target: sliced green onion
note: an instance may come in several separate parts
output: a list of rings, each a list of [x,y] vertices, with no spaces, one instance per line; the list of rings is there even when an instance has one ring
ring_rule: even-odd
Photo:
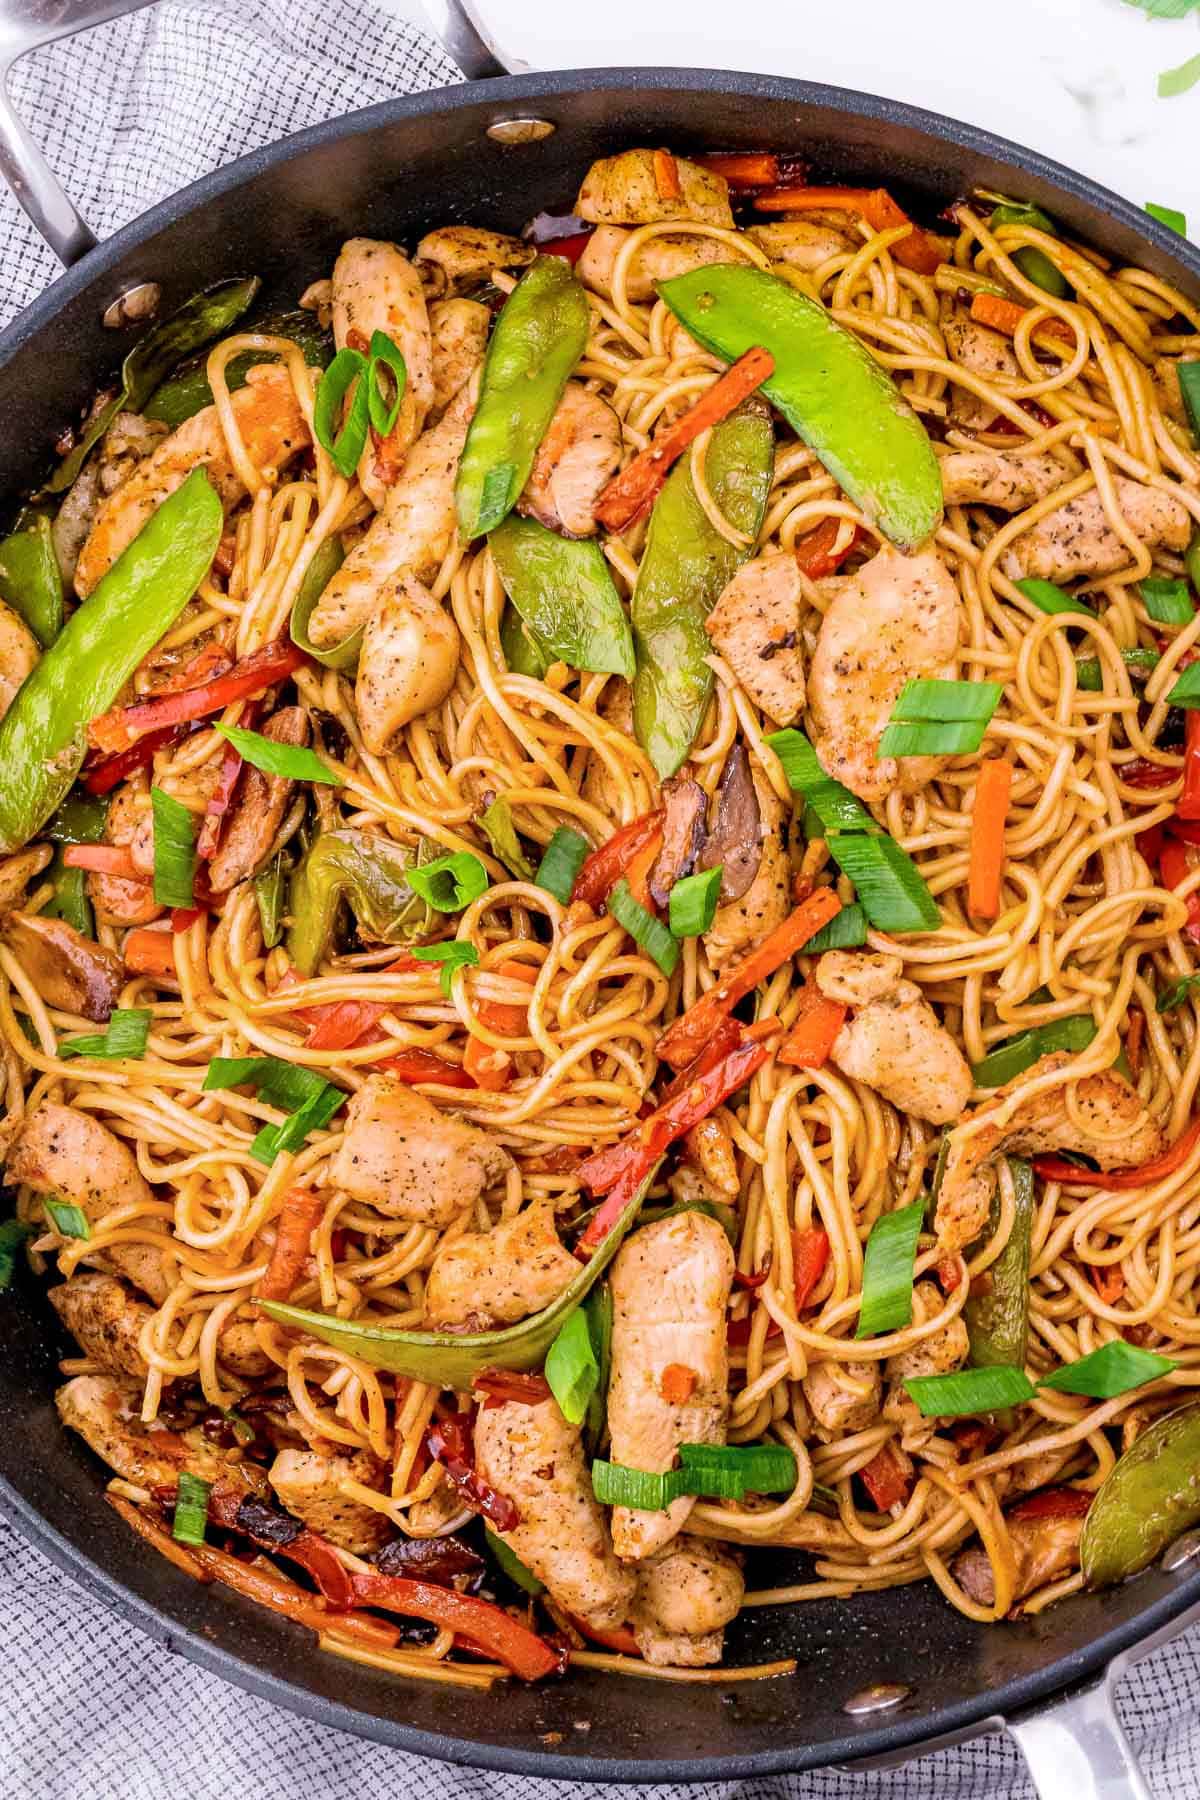
[[[484,1534],[486,1547],[504,1575],[525,1592],[535,1597],[545,1592],[544,1584],[535,1576],[501,1537],[485,1526]]]
[[[1102,668],[1099,658],[1076,659],[1076,684],[1081,691],[1102,692],[1103,682]],[[1159,652],[1146,648],[1123,649],[1121,655],[1125,666],[1132,670],[1142,670],[1148,673],[1157,665],[1160,659]]]
[[[1155,622],[1182,626],[1191,623],[1195,611],[1190,595],[1188,584],[1182,579],[1166,578],[1146,578],[1140,584],[1140,593],[1148,616]]]
[[[348,480],[353,477],[367,440],[369,420],[369,399],[367,383],[363,378],[367,370],[367,359],[358,351],[345,347],[336,354],[319,380],[313,413],[314,433],[318,442],[329,455],[337,471]],[[339,427],[343,404],[352,384],[355,391],[343,424]]]
[[[879,1335],[902,1328],[911,1322],[915,1255],[925,1211],[924,1197],[903,1208],[882,1216],[875,1222],[868,1239],[864,1256],[860,1315],[855,1335],[859,1339]]]
[[[283,933],[283,917],[290,864],[285,852],[280,851],[254,879],[254,887],[264,947],[271,950],[281,941]]]
[[[587,1415],[587,1434],[590,1445],[594,1448],[603,1436],[606,1419],[606,1407],[611,1368],[611,1355],[613,1324],[613,1303],[611,1289],[607,1282],[602,1282],[593,1289],[583,1304],[593,1353],[597,1367],[597,1381],[589,1403]]]
[[[811,743],[804,734],[792,727],[766,735],[765,741],[778,757],[791,788],[802,795],[819,820],[823,835],[828,836],[841,832],[880,833],[882,828],[849,789],[827,776]]]
[[[417,895],[436,911],[451,912],[461,911],[488,890],[489,882],[486,868],[479,858],[468,852],[454,852],[424,865],[411,867],[406,872],[407,883]]]
[[[1039,1387],[1104,1400],[1123,1394],[1175,1370],[1179,1365],[1173,1360],[1118,1339],[1108,1342],[1079,1360],[1061,1367],[1038,1383]]]
[[[174,908],[191,908],[194,903],[196,821],[187,807],[158,787],[151,787],[154,846],[153,897],[157,904]]]
[[[1071,291],[1069,283],[1052,259],[1039,246],[1027,245],[1011,252],[1012,260],[1034,284],[1056,297],[1065,298]],[[1037,206],[1025,203],[1005,203],[994,209],[989,222],[993,230],[1002,225],[1024,225],[1055,237],[1059,235],[1054,222]]]
[[[15,1254],[21,1244],[33,1234],[33,1228],[27,1221],[13,1217],[0,1223],[0,1290],[7,1289],[11,1284],[15,1270]]]
[[[961,720],[942,722],[892,722],[885,727],[876,752],[876,758],[968,754],[978,750],[983,740],[986,727],[982,722]]]
[[[404,396],[407,380],[407,371],[404,357],[391,338],[377,328],[372,334],[365,383],[367,398],[369,424],[380,440],[386,440],[394,429]],[[390,372],[394,383],[394,397],[389,407],[381,375],[384,368]]]
[[[317,1071],[271,1056],[215,1059],[210,1062],[201,1091],[226,1090],[245,1085],[252,1086],[260,1098],[283,1111],[294,1111],[322,1093],[328,1084]]]
[[[1200,708],[1200,662],[1190,664],[1181,671],[1178,679],[1167,695],[1166,700],[1169,705],[1192,709]]]
[[[1097,1027],[1091,1014],[1076,1014],[1031,1028],[998,1045],[971,1070],[976,1088],[996,1088],[1004,1085],[1031,1067],[1043,1056],[1058,1051],[1077,1053],[1087,1048],[1096,1036]]]
[[[202,1479],[185,1469],[179,1472],[172,1535],[177,1542],[198,1546],[204,1544],[208,1502],[212,1484]]]
[[[510,872],[520,879],[531,881],[535,879],[533,867],[522,848],[514,824],[510,804],[504,796],[497,796],[479,818],[479,825],[488,838],[494,853]]]
[[[306,747],[278,742],[252,730],[218,724],[213,728],[237,749],[245,761],[268,774],[295,780],[316,782],[340,786],[340,779],[319,756]]]
[[[451,995],[453,974],[460,968],[479,965],[479,953],[475,946],[468,942],[455,939],[430,945],[423,945],[412,948],[409,953],[416,960],[441,964],[439,983],[441,991],[448,999]]]
[[[111,1015],[105,1032],[63,1040],[58,1049],[59,1057],[68,1058],[78,1056],[112,1059],[141,1057],[145,1052],[152,1016],[151,1009],[131,1008],[117,1008]]]
[[[893,932],[916,932],[936,930],[942,924],[939,910],[915,863],[891,836],[842,833],[830,839],[830,851],[855,888],[868,919],[877,929]]]
[[[291,1114],[281,1125],[267,1125],[262,1128],[251,1143],[250,1152],[255,1159],[270,1167],[280,1152],[294,1152],[301,1147],[311,1132],[325,1128],[348,1097],[344,1090],[327,1083],[322,1093]]]
[[[1003,693],[1003,684],[997,682],[926,679],[909,679],[892,709],[892,721],[913,722],[933,721],[940,722],[963,721],[989,722]]]
[[[237,1443],[247,1447],[255,1441],[255,1428],[233,1407],[221,1408],[222,1416],[230,1426]]]
[[[91,1238],[90,1225],[86,1215],[78,1205],[64,1201],[54,1196],[43,1196],[43,1207],[47,1220],[62,1237],[84,1240]]]
[[[621,1505],[639,1510],[664,1511],[687,1490],[681,1485],[684,1470],[680,1469],[659,1473],[647,1472],[596,1458],[590,1467],[594,1497],[601,1505]]]
[[[564,905],[569,904],[575,880],[590,850],[588,842],[582,835],[568,827],[560,826],[555,831],[543,855],[535,877],[536,884],[550,893]]]
[[[746,1493],[764,1494],[788,1492],[796,1485],[797,1471],[794,1454],[786,1446],[764,1442],[746,1445],[680,1444],[679,1453],[683,1471],[690,1476],[694,1475],[706,1483],[718,1472],[735,1478],[742,1491],[729,1497],[740,1498]],[[706,1494],[714,1491],[706,1485],[698,1491]]]
[[[1036,1389],[1023,1370],[1009,1365],[996,1365],[984,1368],[962,1370],[940,1375],[905,1378],[904,1386],[924,1417],[959,1416],[993,1412],[1024,1403],[1035,1397]]]
[[[1176,363],[1178,383],[1194,441],[1200,446],[1200,361],[1194,361]]]
[[[1152,202],[1146,202],[1144,210],[1157,221],[1173,231],[1186,238],[1188,234],[1187,218],[1183,212],[1177,209],[1163,206]]]
[[[724,865],[717,866],[688,876],[672,885],[669,896],[669,925],[671,934],[676,938],[698,937],[709,929],[714,919]]]
[[[677,966],[680,952],[678,943],[668,928],[636,900],[629,888],[626,880],[622,878],[613,889],[608,898],[608,911],[652,959],[664,974],[670,975]]]
[[[1184,1003],[1200,986],[1200,974],[1194,974],[1182,978],[1164,990],[1158,997],[1156,1004],[1156,1011],[1161,1014],[1174,1010]]]
[[[1016,588],[1042,612],[1048,614],[1079,614],[1093,619],[1097,616],[1091,607],[1069,595],[1054,583],[1040,578],[1027,578],[1015,582]]]
[[[565,1419],[574,1426],[582,1423],[599,1380],[600,1370],[593,1348],[587,1319],[582,1308],[576,1308],[565,1320],[549,1349],[544,1363],[544,1376]]]
[[[803,946],[803,955],[819,954],[829,950],[857,948],[867,941],[867,919],[863,907],[856,902],[843,907],[841,911]]]

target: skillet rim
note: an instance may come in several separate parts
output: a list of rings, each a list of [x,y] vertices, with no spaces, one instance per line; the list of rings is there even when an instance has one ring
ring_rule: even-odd
[[[1200,1602],[1200,1570],[1181,1578],[1159,1597],[1091,1640],[1085,1648],[925,1716],[899,1714],[873,1729],[847,1729],[845,1737],[744,1755],[629,1760],[482,1743],[360,1711],[268,1670],[177,1622],[108,1573],[87,1550],[61,1533],[0,1472],[0,1512],[68,1575],[146,1635],[234,1685],[327,1727],[459,1766],[576,1782],[644,1783],[717,1781],[796,1772],[911,1752],[1042,1706],[1097,1677],[1113,1659],[1163,1631]],[[1200,249],[1097,181],[986,129],[885,96],[789,78],[723,70],[616,66],[509,76],[403,95],[327,120],[252,151],[218,168],[139,215],[60,276],[0,333],[0,370],[8,368],[64,306],[102,282],[124,257],[154,235],[271,168],[393,122],[494,102],[501,117],[516,104],[620,88],[768,98],[905,127],[1006,165],[1106,214],[1153,246],[1200,296]]]

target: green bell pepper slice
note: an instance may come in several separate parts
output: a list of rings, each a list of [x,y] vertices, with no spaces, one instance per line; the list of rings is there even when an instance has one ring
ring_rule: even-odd
[[[705,659],[713,650],[704,628],[705,618],[735,571],[751,556],[764,516],[773,474],[774,432],[765,408],[752,402],[713,428],[704,463],[707,484],[722,514],[752,541],[747,546],[734,545],[716,531],[701,506],[692,481],[690,457],[677,462],[655,502],[632,601],[632,617],[637,665],[633,686],[634,735],[648,753],[661,780],[675,773],[687,756],[708,704],[715,678]]]
[[[39,832],[70,789],[85,757],[87,724],[109,708],[140,662],[178,618],[212,563],[223,528],[222,504],[202,467],[165,500],[84,601],[23,684],[0,725],[0,852],[14,851]]]
[[[293,642],[307,654],[324,666],[342,672],[349,672],[356,668],[361,647],[363,632],[362,626],[341,643],[328,648],[320,648],[313,645],[308,634],[308,622],[322,593],[343,562],[345,554],[339,539],[336,535],[324,540],[314,555],[302,581],[291,612],[290,633]]]
[[[487,1367],[521,1372],[540,1367],[565,1320],[587,1298],[633,1224],[658,1168],[657,1164],[579,1273],[550,1305],[520,1323],[504,1329],[475,1334],[415,1331],[366,1324],[271,1301],[255,1302],[276,1323],[305,1332],[374,1366],[458,1392],[469,1392],[476,1376]]]
[[[634,673],[634,648],[630,626],[606,560],[594,540],[563,538],[533,519],[510,516],[488,536],[492,557],[508,598],[537,641],[552,657],[580,670],[618,674],[632,680]]]
[[[158,388],[144,409],[144,416],[175,429],[211,403],[213,398],[207,375],[207,354],[184,360]],[[245,322],[244,329],[290,339],[302,349],[307,364],[324,370],[335,352],[331,333],[322,329],[314,313],[297,309]],[[277,353],[249,349],[230,359],[225,369],[226,385],[232,393],[245,385],[249,369],[261,363],[278,363]],[[210,335],[225,335],[237,314]]]
[[[964,1312],[970,1343],[970,1364],[975,1367],[1006,1365],[1023,1369],[1026,1355],[1029,1307],[1029,1273],[1034,1212],[1034,1184],[1032,1166],[1022,1159],[1009,1158],[1015,1197],[1015,1215],[1010,1237],[999,1257],[990,1265],[991,1291],[966,1301]],[[999,1195],[993,1197],[989,1231],[994,1233],[999,1217]]]
[[[433,927],[433,916],[426,904],[408,884],[409,853],[379,833],[347,827],[322,832],[317,836],[291,876],[288,912],[292,918],[286,935],[289,958],[304,977],[312,975],[330,948],[341,904],[346,900],[366,934],[385,944],[402,944],[427,934]]]
[[[822,306],[777,277],[753,267],[721,264],[698,269],[657,284],[659,294],[695,339],[731,363],[755,345],[768,350],[776,367],[761,389],[846,492],[895,546],[913,553],[936,530],[942,519],[943,500],[940,467],[925,429],[888,374],[855,335],[838,324]]]
[[[50,516],[41,509],[28,508],[18,518],[14,530],[0,544],[0,596],[16,611],[44,649],[54,642],[62,628],[64,617],[64,592],[62,578],[53,545]]]
[[[1146,1568],[1181,1534],[1200,1523],[1200,1401],[1194,1401],[1154,1420],[1117,1462],[1097,1492],[1086,1517],[1080,1545],[1080,1560],[1087,1587],[1098,1588],[1116,1584]]]
[[[479,398],[466,438],[456,480],[456,511],[464,542],[491,531],[503,521],[524,488],[540,444],[571,375],[586,348],[589,325],[587,294],[564,258],[539,255],[514,288],[496,322],[483,367]]]
[[[1019,249],[1012,254],[1012,259],[1030,281],[1055,297],[1066,298],[1072,291],[1070,285],[1054,263],[1040,248],[1031,245]],[[993,209],[988,225],[994,232],[999,226],[1012,225],[1028,226],[1055,237],[1059,235],[1057,227],[1051,218],[1035,205],[1024,203],[1004,203]]]

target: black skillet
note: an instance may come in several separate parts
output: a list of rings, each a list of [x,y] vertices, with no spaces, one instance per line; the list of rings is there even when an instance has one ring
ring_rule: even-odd
[[[1200,1573],[1184,1552],[1119,1590],[1076,1598],[1022,1623],[980,1628],[950,1609],[931,1584],[742,1616],[728,1634],[732,1663],[796,1655],[796,1676],[744,1684],[670,1685],[578,1671],[562,1682],[482,1694],[397,1680],[319,1653],[308,1634],[217,1586],[202,1588],[146,1549],[99,1499],[105,1471],[53,1413],[57,1357],[68,1350],[37,1284],[26,1276],[3,1299],[4,1356],[0,1356],[0,1503],[27,1536],[131,1623],[222,1676],[321,1722],[451,1762],[532,1775],[615,1781],[720,1780],[861,1760],[900,1761],[928,1747],[1006,1725],[1021,1740],[1043,1798],[1150,1800],[1110,1702],[1112,1676],[1200,1611]],[[164,312],[219,277],[259,273],[268,303],[291,304],[352,232],[413,239],[427,226],[459,220],[515,231],[537,210],[566,210],[591,159],[637,143],[789,150],[812,162],[816,180],[888,185],[925,217],[978,185],[1039,202],[1074,233],[1119,259],[1147,266],[1200,300],[1200,252],[1090,180],[973,127],[874,96],[762,76],[676,69],[612,69],[499,79],[386,102],[252,153],[159,205],[98,248],[0,103],[0,162],[58,251],[75,264],[0,337],[0,496],[13,501],[41,475],[59,431],[113,372],[130,338],[102,321],[138,283],[158,283]],[[5,22],[14,9],[36,18],[25,44],[130,10],[133,0],[0,0],[0,66],[6,61]],[[759,1554],[751,1583],[785,1580],[804,1558]],[[461,35],[451,46],[472,72],[486,73]],[[515,119],[542,121],[546,129],[515,134],[507,126]]]

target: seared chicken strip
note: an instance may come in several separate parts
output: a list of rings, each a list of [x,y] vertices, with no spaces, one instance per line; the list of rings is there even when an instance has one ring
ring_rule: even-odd
[[[802,218],[749,226],[745,233],[772,261],[810,273],[834,257],[853,250],[857,243],[846,232],[828,223]]]
[[[959,589],[934,548],[910,557],[887,546],[841,584],[823,620],[808,676],[809,720],[814,747],[825,772],[865,800],[880,800],[892,791],[915,792],[937,777],[945,759],[933,756],[877,757],[879,744],[895,703],[909,678],[953,678],[955,653],[966,625]]]
[[[135,1297],[121,1281],[99,1271],[78,1273],[65,1282],[49,1290],[48,1296],[65,1327],[77,1341],[86,1356],[105,1369],[144,1381],[150,1370],[137,1342],[144,1327],[154,1316],[153,1309]]]
[[[804,663],[799,639],[803,595],[800,574],[793,555],[786,554],[755,558],[743,565],[724,589],[704,624],[713,644],[755,704],[777,727],[792,724],[805,707]]]
[[[330,1166],[334,1185],[389,1216],[412,1219],[442,1228],[497,1182],[503,1181],[512,1165],[509,1154],[478,1128],[445,1112],[388,1074],[375,1074],[366,1081],[348,1107],[344,1136]]]
[[[127,977],[120,957],[113,951],[85,937],[64,921],[39,915],[10,912],[0,918],[0,938],[11,949],[46,1005],[100,1023],[108,1021]]]
[[[670,234],[647,239],[634,254],[627,270],[625,291],[628,301],[638,304],[653,300],[656,295],[655,283],[712,264],[745,260],[725,244],[713,238]],[[616,225],[600,225],[590,236],[577,265],[578,277],[589,287],[612,299],[614,264],[632,233]]]
[[[686,1534],[638,1565],[636,1595],[630,1617],[636,1639],[645,1661],[654,1666],[701,1667],[720,1663],[724,1628],[737,1614],[744,1598],[745,1584],[740,1566],[726,1550],[711,1542]]]
[[[807,1401],[815,1423],[822,1431],[834,1436],[854,1433],[872,1424],[880,1411],[882,1388],[879,1362],[844,1362],[824,1361],[812,1365],[802,1384]]]
[[[535,259],[536,247],[515,237],[482,228],[458,225],[438,228],[426,234],[416,246],[415,261],[436,265],[452,288],[484,282],[493,271],[523,268]]]
[[[553,1398],[534,1405],[512,1402],[482,1408],[476,1417],[474,1442],[477,1474],[487,1483],[516,1504],[521,1520],[513,1530],[499,1535],[546,1587],[553,1599],[566,1610],[596,1630],[611,1630],[625,1623],[635,1590],[635,1576],[615,1557],[603,1511],[594,1499],[579,1428],[568,1424]]]
[[[965,309],[953,307],[943,321],[942,329],[950,359],[988,382],[1002,386],[1021,382],[1021,369],[1011,342],[1006,336],[972,320]],[[956,385],[951,392],[950,415],[952,422],[976,431],[989,429],[998,416],[994,406],[968,389]]]
[[[940,461],[945,505],[985,504],[1007,512],[1016,512],[1033,504],[1069,479],[1068,471],[1051,455],[1019,455],[990,450],[952,452]]]
[[[0,600],[0,718],[6,713],[17,692],[40,658],[40,651],[36,640],[16,611]]]
[[[562,1245],[557,1232],[552,1201],[538,1200],[487,1233],[469,1233],[444,1241],[437,1249],[428,1275],[425,1298],[426,1320],[433,1326],[470,1323],[472,1330],[488,1330],[492,1325],[514,1323],[548,1306],[579,1272],[580,1264]]]
[[[664,153],[648,149],[635,149],[593,162],[585,177],[573,209],[576,216],[594,224],[638,225],[680,218],[732,229],[728,184],[723,178],[682,157],[673,157],[679,198],[663,197],[655,159]]]
[[[227,514],[247,493],[233,466],[214,405],[205,407],[164,439],[119,488],[100,503],[78,561],[75,577],[76,591],[85,598],[158,507],[198,467],[204,466]],[[230,397],[247,456],[265,482],[273,482],[279,471],[310,443],[310,436],[285,367],[262,364],[250,370],[246,385]]]
[[[946,1250],[958,1250],[974,1242],[986,1224],[996,1179],[996,1161],[1005,1154],[1023,1156],[1056,1151],[1070,1151],[1088,1155],[1107,1171],[1135,1167],[1157,1156],[1163,1148],[1163,1135],[1129,1080],[1111,1068],[1075,1081],[1071,1109],[1067,1108],[1067,1089],[1061,1086],[1035,1095],[1017,1107],[1005,1126],[987,1125],[964,1138],[960,1129],[952,1133],[935,1218],[938,1240]],[[994,1112],[1014,1093],[1037,1078],[1069,1065],[1071,1057],[1066,1051],[1045,1056],[969,1116],[973,1121]]]
[[[278,1451],[266,1478],[284,1507],[338,1547],[364,1557],[377,1550],[396,1533],[387,1515],[341,1494],[340,1483],[351,1479],[369,1487],[382,1488],[385,1480],[383,1466],[368,1452],[321,1454],[314,1450],[289,1448]]]
[[[938,1020],[916,984],[903,978],[900,957],[857,952],[830,951],[821,956],[814,971],[817,985],[828,998],[854,1008],[833,1042],[832,1058],[845,1074],[870,1086],[900,1110],[938,1125],[960,1117],[974,1087],[971,1072],[958,1045]]]
[[[1098,577],[1114,573],[1130,563],[1130,552],[1110,525],[1099,491],[1095,488],[1046,515],[1016,540],[1002,558],[1003,571],[1012,580],[1034,577],[1058,582],[1078,576]],[[1169,492],[1120,477],[1114,482],[1119,508],[1134,537],[1151,549],[1160,546],[1180,553],[1187,549],[1192,534],[1192,518],[1186,507]]]
[[[428,310],[432,341],[432,372],[433,394],[431,414],[440,415],[480,364],[484,354],[491,325],[491,314],[482,303],[462,297],[435,302]]]
[[[922,1339],[908,1350],[893,1355],[886,1360],[886,1374],[890,1380],[899,1382],[909,1378],[943,1374],[959,1369],[967,1360],[970,1346],[966,1323],[959,1314],[936,1332]],[[913,1325],[923,1324],[943,1309],[945,1302],[936,1283],[921,1279],[913,1288]]]
[[[91,872],[87,878],[88,896],[101,922],[121,926],[134,926],[148,923],[160,917],[165,910],[154,898],[153,887],[154,854],[152,813],[148,783],[139,777],[122,783],[115,791],[106,813],[104,835],[107,842],[128,849],[137,873],[133,879],[109,873]]]
[[[605,400],[576,380],[568,384],[538,449],[533,468],[518,502],[518,511],[532,516],[549,529],[575,539],[596,534],[595,506],[603,490],[620,463],[623,444],[621,422],[616,412]]]
[[[613,1305],[612,1369],[608,1406],[612,1461],[652,1473],[672,1469],[680,1443],[724,1443],[728,1396],[728,1362],[725,1317],[735,1265],[727,1236],[719,1223],[703,1214],[688,1212],[664,1218],[635,1232],[619,1250],[610,1274]],[[681,1531],[694,1500],[684,1495],[661,1513],[616,1506],[612,1516],[613,1541],[619,1556],[639,1562],[663,1547]],[[691,1388],[686,1400],[665,1397]]]
[[[296,782],[281,776],[273,776],[254,766],[247,766],[243,772],[235,804],[222,833],[218,849],[209,866],[210,886],[215,893],[222,893],[249,877],[266,860],[295,793]],[[280,745],[307,746],[310,734],[307,713],[297,705],[278,709],[260,728],[262,737]]]
[[[141,1390],[137,1384],[108,1375],[78,1375],[56,1391],[56,1407],[64,1424],[80,1434],[89,1446],[115,1473],[131,1483],[148,1489],[176,1487],[181,1470],[187,1471],[208,1482],[259,1493],[266,1487],[262,1472],[256,1465],[239,1460],[240,1453],[223,1452],[207,1444],[197,1433],[186,1439],[164,1426],[144,1424],[140,1418]]]
[[[1017,1602],[1044,1585],[1072,1572],[1080,1564],[1078,1551],[1087,1508],[1068,1499],[1076,1490],[1065,1489],[1063,1511],[1032,1510],[1023,1518],[1021,1506],[1005,1517],[1017,1571],[1013,1600]],[[964,1550],[952,1564],[952,1573],[971,1598],[984,1607],[995,1605],[994,1576],[988,1554],[980,1545]],[[1047,1494],[1036,1498],[1049,1507],[1054,1496]]]
[[[402,569],[384,582],[364,631],[355,690],[355,707],[366,750],[376,755],[386,755],[403,726],[441,704],[453,686],[460,659],[460,633],[451,615],[418,580]]]
[[[789,862],[785,842],[787,819],[784,808],[756,764],[750,770],[759,811],[758,833],[761,852],[753,882],[743,895],[718,906],[713,921],[703,940],[710,969],[720,970],[744,948],[759,941],[786,917],[791,907]]]
[[[334,338],[339,350],[348,346],[367,356],[374,331],[386,333],[402,354],[407,372],[398,418],[385,447],[377,447],[370,437],[359,461],[358,473],[361,486],[378,510],[390,485],[394,482],[406,452],[420,434],[434,399],[430,323],[420,276],[402,250],[393,243],[365,238],[351,238],[344,243],[333,268],[331,297]]]

